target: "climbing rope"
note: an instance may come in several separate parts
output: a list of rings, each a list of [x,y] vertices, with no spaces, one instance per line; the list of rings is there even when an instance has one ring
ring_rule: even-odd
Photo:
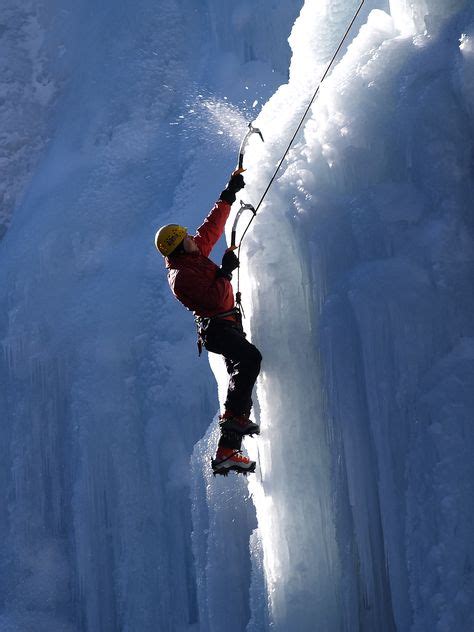
[[[243,240],[246,234],[265,198],[279,171],[302,126],[315,99],[319,92],[321,86],[329,72],[350,31],[360,12],[366,0],[361,1],[348,27],[318,84],[314,93],[287,147],[257,205],[255,208],[251,207],[253,214],[241,236],[238,248],[238,256],[240,259],[240,251]],[[240,306],[241,294],[239,290],[240,286],[240,270],[238,267],[237,272],[237,283],[236,302]],[[239,167],[242,167],[242,148],[239,158]],[[251,205],[243,205],[243,211]],[[250,124],[249,128],[252,132],[252,125]],[[260,131],[256,131],[261,135]]]

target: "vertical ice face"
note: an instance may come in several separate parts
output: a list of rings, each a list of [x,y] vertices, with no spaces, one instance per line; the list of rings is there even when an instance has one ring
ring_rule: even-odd
[[[413,35],[424,31],[431,32],[435,31],[444,20],[450,15],[461,9],[468,4],[465,0],[420,0],[413,2],[409,0],[389,0],[391,14],[393,17],[396,25],[402,34],[409,35]]]
[[[20,102],[7,120],[19,135],[36,134],[37,116],[47,116],[48,145],[14,214],[14,219],[1,244],[1,396],[2,440],[1,493],[6,502],[2,516],[2,628],[19,630],[152,629],[191,624],[197,617],[190,534],[189,455],[214,411],[209,371],[197,371],[193,333],[184,313],[174,316],[165,292],[163,266],[152,247],[157,223],[163,223],[181,174],[177,166],[186,159],[164,146],[184,89],[194,81],[193,49],[200,46],[200,21],[182,21],[182,8],[176,3],[137,3],[125,5],[59,2],[53,15],[40,3],[29,12],[16,6],[3,13],[2,42],[6,49],[13,34],[28,54],[10,53],[9,92],[3,98],[12,99],[24,83],[26,96],[36,95],[38,103]],[[23,138],[19,137],[10,150],[4,181],[24,186]],[[46,77],[39,68],[43,59],[57,81],[56,107],[46,110]],[[31,155],[37,150],[30,140]]]
[[[0,28],[0,115],[2,122],[2,135],[0,141],[0,163],[2,171],[0,186],[0,240],[10,225],[13,212],[47,142],[49,136],[48,119],[53,108],[58,89],[63,80],[61,73],[54,73],[51,59],[47,52],[46,29],[54,30],[53,16],[46,10],[41,21],[34,7],[26,2],[20,8],[17,2],[6,0],[2,4],[2,23]],[[56,54],[61,55],[60,47]]]
[[[13,6],[3,13],[2,44],[6,50],[13,35],[24,55],[11,51],[6,98],[12,100],[23,84],[26,106],[20,99],[7,121],[19,136],[10,150],[4,182],[24,183],[23,135],[36,137],[37,117],[47,117],[48,146],[32,176],[1,245],[1,337],[2,497],[9,499],[2,517],[2,602],[7,629],[63,630],[148,629],[192,623],[197,617],[190,534],[189,455],[213,411],[208,371],[196,372],[192,330],[186,336],[186,315],[171,316],[164,292],[164,273],[153,247],[154,230],[171,204],[172,192],[180,180],[179,155],[163,148],[182,98],[179,92],[194,81],[192,49],[200,46],[200,20],[182,21],[182,7],[174,2],[160,3],[160,12],[148,1],[116,7],[115,3],[70,3],[66,1],[30,9]],[[43,63],[56,81],[55,107],[48,108],[48,74],[40,71]],[[185,349],[178,357],[173,344],[182,339]],[[31,155],[37,150],[30,141]]]
[[[287,76],[290,51],[287,41],[288,35],[295,18],[303,4],[302,0],[288,0],[284,3],[268,2],[267,1],[256,3],[251,0],[242,0],[237,3],[223,3],[218,0],[207,0],[207,9],[211,26],[213,39],[220,56],[228,56],[227,62],[232,61],[246,64],[247,79],[251,79],[253,65],[269,63],[272,68],[283,76]]]
[[[262,542],[272,624],[275,629],[327,630],[468,629],[473,625],[467,606],[473,587],[470,565],[461,569],[460,560],[472,560],[472,542],[464,535],[458,540],[454,534],[473,524],[473,513],[461,499],[470,497],[472,476],[469,455],[473,430],[466,432],[465,420],[472,412],[472,360],[471,351],[473,299],[471,293],[473,237],[470,209],[472,192],[472,113],[470,36],[474,15],[466,3],[390,2],[391,14],[374,7],[324,86],[300,137],[254,224],[243,249],[244,300],[251,305],[251,332],[265,359],[258,394],[262,432],[259,456],[250,443],[251,456],[260,457],[262,479],[250,481]],[[341,3],[340,22],[330,20],[340,5],[306,2],[291,39],[293,55],[289,82],[266,104],[256,123],[269,134],[266,146],[252,148],[246,195],[257,201],[317,82],[333,31],[344,32],[347,16],[357,3]],[[462,382],[456,390],[454,378],[465,367]],[[443,573],[450,573],[456,587],[444,583]],[[431,570],[420,588],[421,575],[428,565]],[[418,556],[422,540],[429,542]]]
[[[2,194],[0,246],[1,436],[0,490],[5,501],[0,520],[2,629],[56,632],[60,630],[195,630],[200,614],[191,536],[190,459],[194,444],[203,436],[217,408],[214,380],[204,359],[197,360],[192,319],[170,296],[162,263],[153,246],[154,231],[165,222],[178,221],[192,228],[198,226],[224,185],[236,154],[235,121],[246,127],[240,109],[226,104],[225,95],[242,105],[249,92],[245,88],[248,74],[266,100],[288,68],[289,50],[285,37],[301,3],[288,3],[280,10],[268,1],[248,20],[231,1],[198,5],[187,0],[107,2],[3,2],[0,30],[2,77],[0,81]],[[249,512],[237,512],[235,559],[241,560],[241,617],[251,618],[245,605],[251,580],[247,543],[254,524],[251,504]],[[255,40],[265,5],[273,17],[265,26],[269,38],[284,32],[279,43]],[[213,623],[220,619],[224,592],[213,588],[208,607]],[[231,24],[215,38],[210,29],[224,15],[233,15]],[[240,37],[233,38],[232,24],[241,26]],[[218,588],[219,567],[209,584]],[[218,48],[227,41],[227,56]]]
[[[205,436],[196,446],[192,458],[193,485],[192,489],[193,509],[193,550],[196,567],[196,577],[199,619],[199,629],[205,632],[217,632],[222,629],[223,621],[230,632],[239,632],[245,629],[253,611],[255,617],[264,616],[266,595],[262,594],[262,584],[252,585],[252,561],[249,554],[249,547],[252,531],[256,528],[255,511],[247,486],[242,476],[236,480],[232,477],[213,477],[210,467],[210,458],[214,453],[219,434],[216,417]],[[255,596],[259,590],[264,603],[255,603]]]
[[[241,281],[251,334],[265,356],[256,409],[263,437],[245,443],[261,468],[248,487],[242,479],[209,480],[209,460],[216,443],[215,424],[204,434],[217,407],[213,382],[204,359],[197,361],[191,319],[171,298],[151,240],[158,225],[172,220],[197,226],[232,168],[242,114],[232,103],[266,99],[288,70],[287,32],[303,2],[193,2],[186,0],[107,2],[58,0],[55,4],[3,2],[0,47],[2,53],[1,114],[9,133],[0,139],[2,224],[9,227],[0,243],[0,374],[0,487],[5,509],[0,514],[2,630],[53,632],[92,630],[221,630],[312,630],[374,632],[398,630],[466,632],[472,629],[472,472],[473,312],[472,135],[474,127],[473,14],[468,2],[368,0],[345,54],[326,83],[300,136],[244,244]],[[245,199],[255,203],[272,172],[358,2],[308,0],[292,33],[290,82],[277,90],[257,119],[267,143],[248,148]],[[218,362],[214,367],[222,394],[227,376]]]

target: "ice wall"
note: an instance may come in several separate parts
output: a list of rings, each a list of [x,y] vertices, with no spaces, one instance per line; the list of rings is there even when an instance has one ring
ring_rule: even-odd
[[[36,65],[44,57],[55,80],[54,107],[48,110],[46,142],[39,148],[40,157],[1,246],[2,358],[2,498],[8,498],[2,518],[2,627],[11,630],[96,630],[168,628],[196,618],[190,533],[191,529],[187,465],[193,444],[205,429],[197,416],[180,428],[191,417],[189,400],[209,417],[214,412],[208,374],[200,370],[192,394],[187,384],[194,359],[191,338],[186,356],[185,319],[171,317],[160,294],[150,238],[162,204],[168,205],[178,178],[170,179],[179,162],[170,151],[165,160],[159,150],[180,99],[171,88],[194,82],[190,50],[199,44],[199,24],[183,23],[176,3],[162,3],[159,15],[152,3],[143,2],[115,9],[113,3],[58,3],[25,3],[6,15],[5,35],[23,33],[22,45],[32,48]],[[14,81],[41,82],[41,68],[21,70],[16,62]],[[177,361],[171,342],[184,338],[179,361],[181,372],[169,370]],[[20,185],[23,171],[10,162],[9,169]],[[31,112],[24,121],[37,121]]]
[[[2,5],[2,23],[0,27],[0,112],[2,123],[2,135],[0,139],[0,162],[2,173],[0,188],[0,238],[4,235],[10,223],[12,213],[37,162],[38,156],[47,138],[47,120],[54,103],[56,93],[64,78],[60,73],[53,74],[49,57],[43,46],[43,26],[34,10],[25,3],[19,3],[14,0],[3,0]],[[47,17],[49,28],[51,23]]]
[[[468,3],[390,2],[391,13],[378,9],[364,15],[361,29],[325,84],[305,126],[246,241],[243,260],[244,293],[253,341],[261,348],[265,360],[258,391],[262,439],[248,445],[251,456],[259,458],[260,472],[249,484],[256,507],[273,630],[471,630],[473,623],[468,604],[472,601],[472,502],[472,416],[473,259],[472,186],[472,38],[474,14]],[[255,203],[311,94],[322,68],[357,2],[307,2],[290,38],[293,50],[290,80],[265,106],[256,123],[269,134],[265,148],[255,145],[249,152],[247,197]]]
[[[293,54],[287,86],[289,54],[286,36],[303,2],[189,2],[4,1],[0,30],[2,135],[0,139],[1,192],[0,373],[0,490],[0,630],[19,632],[139,631],[242,630],[466,631],[472,629],[472,443],[473,341],[472,320],[472,142],[474,107],[473,8],[460,1],[367,0],[344,56],[325,85],[304,130],[246,240],[241,263],[248,330],[265,355],[255,414],[262,424],[262,438],[245,444],[260,466],[254,479],[211,479],[208,461],[217,441],[215,383],[204,359],[196,359],[191,319],[171,297],[151,240],[158,224],[176,220],[192,228],[199,223],[225,181],[246,122],[274,92],[258,119],[267,143],[249,146],[246,199],[256,202],[357,4],[354,0],[308,0],[290,38]],[[226,380],[221,363],[212,361],[222,395]]]
[[[243,9],[245,3],[197,3],[184,0],[121,2],[88,0],[4,1],[0,20],[1,83],[0,186],[0,297],[1,387],[0,488],[3,501],[0,516],[0,629],[16,632],[190,630],[199,627],[198,583],[192,548],[190,457],[195,443],[203,437],[217,409],[214,380],[205,360],[197,358],[192,319],[170,296],[162,264],[152,245],[156,227],[173,219],[193,228],[198,225],[220,192],[234,163],[239,135],[245,128],[244,111],[258,112],[248,100],[250,78],[261,103],[286,79],[290,50],[285,39],[301,2],[287,2],[281,9],[263,1],[249,28],[232,18],[232,37],[214,23]],[[251,512],[241,525],[242,586],[250,587],[249,534],[255,526]],[[265,15],[265,28],[286,35],[277,43],[253,42]],[[254,49],[251,60],[244,52]],[[225,40],[226,55],[219,49]]]

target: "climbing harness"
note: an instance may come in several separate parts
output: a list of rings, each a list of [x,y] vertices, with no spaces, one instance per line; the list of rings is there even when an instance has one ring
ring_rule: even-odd
[[[222,319],[231,316],[235,316],[235,322],[241,326],[241,310],[237,304],[233,309],[227,311],[210,317],[205,317],[194,314],[194,318],[197,332],[197,341],[198,355],[201,356],[204,343],[204,336],[212,321],[218,319]]]
[[[238,248],[237,255],[240,259],[240,251],[243,240],[277,175],[305,120],[311,107],[319,92],[321,86],[329,72],[350,31],[360,12],[366,0],[361,1],[353,16],[349,25],[318,84],[314,93],[307,107],[272,176],[256,207],[249,204],[245,204],[240,200],[241,206],[236,216],[232,229],[231,245]],[[252,216],[249,221],[240,238],[238,247],[236,245],[236,234],[237,224],[243,211],[247,209],[252,210]],[[239,152],[239,160],[238,164],[239,168],[243,168],[243,159],[246,146],[250,137],[254,132],[258,133],[263,141],[262,133],[250,123],[249,130],[246,134],[242,142]],[[237,280],[236,303],[238,308],[241,309],[240,276],[240,269],[237,267]]]

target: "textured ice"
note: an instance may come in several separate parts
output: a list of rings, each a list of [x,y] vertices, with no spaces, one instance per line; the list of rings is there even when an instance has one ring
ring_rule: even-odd
[[[459,341],[472,335],[473,225],[470,211],[472,191],[472,71],[469,38],[473,21],[472,9],[461,11],[465,3],[392,3],[393,16],[379,9],[372,11],[323,88],[304,129],[304,138],[294,147],[244,246],[244,297],[251,310],[250,330],[265,359],[258,389],[262,435],[259,458],[263,480],[250,481],[262,542],[272,624],[275,629],[382,630],[471,629],[472,543],[458,530],[472,529],[474,513],[459,500],[472,496],[472,432],[466,429],[466,415],[472,417],[472,372],[467,358],[461,371],[452,359],[436,388],[436,420],[428,421],[424,383],[444,354],[459,355]],[[324,38],[312,36],[322,24],[305,18],[312,9],[328,30],[336,4],[307,3],[290,39],[293,51],[290,81],[264,107],[256,123],[265,131],[282,115],[290,130],[308,78],[320,75],[319,52],[324,60]],[[255,145],[246,194],[253,200],[258,196],[284,141],[280,138],[262,147]],[[442,441],[444,454],[430,447],[431,435]]]
[[[247,330],[265,356],[253,412],[263,428],[261,438],[245,439],[245,448],[259,463],[254,477],[213,478],[208,465],[217,441],[216,411],[225,394],[226,376],[222,360],[210,357],[219,392],[205,357],[197,359],[191,315],[171,298],[152,239],[158,225],[174,220],[194,229],[211,206],[234,165],[239,142],[251,117],[263,131],[266,143],[251,140],[246,157],[246,201],[257,203],[359,0],[242,1],[208,0],[198,7],[189,0],[123,2],[19,2],[4,1],[0,31],[1,185],[0,440],[0,631],[5,632],[201,632],[228,631],[467,632],[474,629],[473,481],[474,339],[472,176],[474,116],[474,10],[462,0],[368,0],[243,246],[241,276]]]
[[[286,39],[301,2],[287,2],[281,9],[262,2],[257,20],[240,26],[247,35],[230,40],[221,20],[221,4],[199,7],[186,0],[125,2],[16,2],[3,2],[0,35],[2,75],[0,88],[1,244],[0,320],[1,362],[0,416],[2,420],[0,483],[3,502],[0,517],[0,629],[26,632],[74,630],[196,630],[200,613],[192,541],[190,457],[195,444],[204,434],[217,408],[214,381],[205,358],[197,359],[192,319],[171,297],[152,240],[157,226],[175,217],[190,228],[198,225],[223,187],[235,159],[247,109],[257,95],[263,103],[286,77],[290,52]],[[264,14],[266,31],[279,43],[257,36]],[[251,566],[247,544],[243,546],[242,563]],[[255,523],[241,530],[247,540]]]

